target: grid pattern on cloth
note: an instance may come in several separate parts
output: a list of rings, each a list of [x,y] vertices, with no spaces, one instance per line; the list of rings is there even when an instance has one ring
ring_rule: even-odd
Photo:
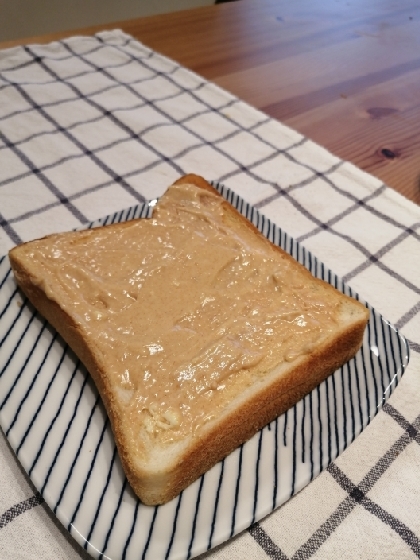
[[[398,390],[371,425],[344,454],[302,492],[277,511],[236,538],[206,554],[210,558],[377,558],[420,558],[420,491],[417,482],[420,471],[420,407],[415,396],[420,390],[420,210],[377,180],[333,156],[321,147],[117,30],[88,38],[74,38],[44,46],[29,46],[0,52],[0,251],[2,255],[16,243],[73,227],[159,195],[179,176],[190,171],[224,183],[307,247],[407,336],[411,349],[411,363]],[[22,492],[0,492],[0,550],[12,550],[13,526],[44,504],[27,482],[7,447],[1,456],[0,489],[18,484]],[[59,530],[48,517],[41,517],[34,523],[47,524],[49,537],[56,542]],[[80,549],[63,540],[67,557],[79,557]]]

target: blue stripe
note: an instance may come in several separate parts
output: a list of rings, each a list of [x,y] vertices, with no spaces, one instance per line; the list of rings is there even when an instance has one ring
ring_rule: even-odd
[[[279,442],[278,444],[279,431],[278,429],[279,419],[274,420],[274,446],[275,444],[274,453],[274,467],[273,465],[274,477],[273,491],[272,502],[272,509],[276,508],[277,501],[277,497],[279,482],[279,468],[278,464],[279,450]]]
[[[98,452],[102,444],[104,436],[107,430],[109,421],[107,417],[103,424],[101,432],[97,443],[95,449],[94,454],[85,478],[79,498],[78,502],[68,524],[67,529],[70,531],[73,524],[75,520],[84,498],[85,492],[93,470],[97,458]]]
[[[343,435],[343,449],[345,446],[345,444],[348,439],[347,428],[348,430],[347,423],[347,407],[346,402],[345,377],[349,378],[349,368],[348,364],[344,364],[340,369],[340,377],[341,383],[340,385],[342,398],[341,401],[343,413],[342,417],[343,421],[343,427],[342,431]]]
[[[329,390],[330,384],[330,376],[323,385],[322,388],[325,392],[326,402],[326,408],[327,418],[326,422],[327,434],[327,457],[328,465],[332,459],[332,449],[331,418],[331,414],[330,407],[331,409],[330,400]]]
[[[376,337],[378,341],[378,347],[381,351],[378,352],[379,355],[377,356],[379,368],[379,380],[377,375],[374,375],[374,381],[375,399],[374,404],[377,406],[381,406],[385,401],[385,385],[384,380],[386,376],[390,369],[387,356],[387,353],[382,350],[385,348],[384,333],[383,326],[384,324],[382,320],[381,320],[378,325],[375,320],[375,325]]]
[[[356,393],[355,397],[357,400],[357,407],[359,415],[359,419],[360,427],[364,425],[363,421],[364,415],[362,407],[361,393],[360,386],[360,378],[357,370],[354,373],[354,377],[356,382],[357,394]],[[362,368],[364,368],[364,360],[362,363]],[[369,324],[368,323],[367,329],[369,330],[370,328]]]
[[[4,406],[7,402],[17,385],[29,361],[32,356],[39,341],[47,325],[45,320],[42,327],[39,331],[35,341],[31,348],[29,353],[26,358],[23,365],[14,379],[13,383],[0,405],[0,410],[2,410]],[[18,343],[13,350],[2,371],[0,375],[1,376],[9,365],[11,361],[19,347],[27,331],[35,316],[35,313],[30,319],[25,329],[23,334],[20,338]]]
[[[21,448],[29,434],[38,416],[40,411],[43,407],[51,387],[53,383],[56,378],[58,372],[61,367],[65,357],[66,356],[67,346],[65,346],[62,353],[57,366],[52,377],[49,382],[45,392],[41,399],[36,411],[31,419],[29,424],[19,444],[16,449],[16,453],[19,454]]]
[[[187,558],[190,558],[196,530],[197,520],[200,508],[202,490],[203,488],[205,478],[205,474],[201,476],[200,481],[196,502],[195,511],[193,520],[190,540],[187,554]],[[208,503],[207,506],[208,508]]]
[[[338,421],[337,410],[338,410],[336,386],[336,375],[332,375],[331,378],[333,398],[333,402],[334,406],[333,405],[334,418],[333,425],[335,436],[335,451],[340,450],[340,438],[338,430]],[[342,368],[339,369],[342,370]]]
[[[129,548],[136,524],[137,524],[138,514],[140,503],[140,502],[137,498],[137,500],[134,511],[132,524],[131,527],[128,537],[126,540],[123,550],[122,556],[122,560],[126,560],[127,556],[127,552]]]
[[[0,314],[0,321],[5,313],[6,313],[15,297],[18,292],[18,288],[15,288],[15,289],[10,296]],[[5,339],[4,337],[1,343],[3,344],[3,343]]]
[[[9,427],[6,431],[6,436],[8,436],[11,430],[15,424],[20,414],[23,405],[28,398],[39,375],[44,365],[57,337],[57,333],[55,333],[52,338],[50,343],[40,364],[37,369],[35,374],[32,379],[26,391],[17,408],[12,421]]]
[[[240,482],[242,471],[243,446],[243,445],[243,444],[239,447],[238,466],[238,472],[236,481],[235,494],[234,504],[231,521],[231,528],[230,535],[231,537],[235,534],[236,515],[238,504],[239,498],[239,494]]]
[[[36,311],[34,310],[31,317],[24,330],[20,338],[18,343],[12,352],[5,364],[0,373],[0,377],[4,372],[7,368],[13,356],[16,351],[22,340],[25,336],[29,328],[29,327],[36,315]],[[19,320],[28,301],[29,300],[25,299],[24,304],[20,308],[16,316],[11,323],[9,328],[4,336],[0,342],[0,347],[2,347],[18,321]],[[11,297],[7,304],[10,305],[13,300]]]
[[[55,423],[58,417],[68,394],[71,385],[76,375],[78,369],[79,361],[75,366],[66,388],[56,412],[54,417],[51,422],[44,436],[43,437],[36,455],[34,460],[31,466],[28,470],[28,475],[31,476],[32,472],[36,465],[38,461],[46,442],[47,438]]]
[[[0,283],[0,289],[3,288],[4,285],[7,280],[11,275],[11,270],[10,268],[6,268],[6,273],[4,277],[2,279]],[[5,261],[5,257],[3,256],[0,260],[0,266],[3,265],[4,261]],[[15,294],[17,290],[15,290],[15,292],[11,295],[14,295]]]
[[[177,504],[174,518],[173,522],[171,535],[167,550],[166,552],[165,559],[166,560],[169,558],[170,554],[173,544],[177,527],[180,508],[184,492],[181,492],[178,497],[177,500]]]
[[[367,361],[366,359],[362,361],[362,379],[364,386],[365,391],[366,409],[365,418],[366,416],[366,421],[365,425],[369,424],[371,419],[371,402],[368,378],[367,369]],[[369,321],[368,328],[373,338],[374,344],[378,346],[379,342],[377,337],[376,326],[375,321]],[[378,370],[373,360],[373,354],[371,350],[368,354],[369,354],[369,359],[370,369],[373,374],[369,376],[375,382],[376,373]],[[359,376],[360,374],[360,368],[358,368]],[[379,401],[375,400],[375,404]],[[377,388],[376,391],[377,394]]]
[[[220,469],[219,480],[216,492],[214,507],[213,515],[210,532],[208,543],[208,549],[212,548],[212,541],[214,533],[215,527],[218,508],[221,490],[223,482],[224,471],[225,463],[225,459],[223,459],[220,464]]]
[[[356,433],[356,417],[355,406],[358,404],[354,402],[354,395],[352,389],[352,379],[356,373],[352,374],[356,368],[352,364],[348,363],[347,365],[348,371],[348,394],[350,399],[351,415],[351,435],[350,442],[354,441]]]
[[[310,396],[305,396],[302,400],[301,402],[302,406],[302,417],[300,434],[301,440],[301,462],[304,463],[306,462],[306,453],[307,451],[306,446],[307,448],[305,437],[305,431],[306,409],[306,404],[307,398]]]
[[[319,454],[319,461],[316,472],[318,474],[323,464],[323,447],[322,443],[323,427],[321,409],[321,395],[320,388],[319,384],[316,388],[316,391],[318,399],[318,405],[317,412],[318,414],[317,419],[319,427],[319,440],[318,444]]]
[[[382,400],[382,404],[386,401],[389,390],[389,386],[392,380],[392,371],[396,371],[397,368],[392,356],[390,356],[387,350],[392,344],[390,334],[390,328],[386,325],[385,321],[381,321],[381,325],[382,345],[383,343],[382,351],[384,363],[383,374],[381,377],[381,388],[383,397]],[[400,360],[402,359],[400,356]]]
[[[157,516],[158,512],[160,506],[156,506],[154,509],[152,520],[150,524],[149,529],[147,540],[144,547],[142,557],[141,555],[141,560],[145,560],[147,552],[149,548],[156,521]]]
[[[296,477],[297,453],[297,406],[292,407],[293,415],[293,426],[292,449],[292,473],[291,488],[290,495],[293,496],[295,492]]]
[[[264,430],[260,430],[258,435],[257,458],[255,466],[255,472],[254,495],[253,512],[251,524],[255,523],[256,516],[256,512],[258,503],[259,481],[259,471],[261,459],[262,440],[264,432]]]
[[[314,447],[313,449],[314,443],[314,430],[310,429],[310,441],[309,445],[310,453],[310,463],[311,467],[310,476],[310,480],[313,480],[314,476]],[[310,416],[310,427],[312,428],[313,424],[314,424],[313,419],[313,403],[314,391],[312,391],[309,396]]]
[[[400,379],[406,368],[406,365],[402,359],[402,356],[407,356],[407,365],[409,360],[410,351],[409,346],[406,340],[400,337],[397,337],[397,342],[399,353],[399,358],[401,366],[397,370],[396,381],[393,391],[398,384]]]
[[[113,517],[103,545],[101,554],[99,555],[99,559],[103,558],[108,546],[109,540],[114,527],[116,517],[120,510],[121,505],[123,496],[127,485],[127,479],[124,479],[118,501],[117,506],[115,509]]]
[[[62,449],[63,449],[64,444],[77,413],[88,378],[86,374],[81,388],[79,394],[73,413],[69,422],[65,430],[61,441],[57,449],[53,460],[49,468],[43,484],[41,488],[42,495],[48,482]]]
[[[100,398],[98,393],[90,412],[84,431],[83,435],[79,444],[68,473],[61,490],[59,497],[55,506],[53,510],[55,514],[60,505],[67,487],[71,479],[75,466],[80,455],[81,451],[92,421],[93,416],[97,408]]]
[[[84,549],[87,549],[89,543],[96,525],[106,492],[108,488],[111,479],[111,475],[117,455],[117,449],[114,444],[114,448],[112,458],[110,462],[107,476],[105,484],[103,488],[92,522],[87,536],[84,545]]]

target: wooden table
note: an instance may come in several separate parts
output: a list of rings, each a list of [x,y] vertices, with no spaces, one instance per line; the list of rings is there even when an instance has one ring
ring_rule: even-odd
[[[417,0],[325,0],[315,3],[311,0],[240,0],[234,2],[85,29],[0,44],[4,47],[31,42],[47,42],[77,33],[92,34],[100,29],[121,28],[152,48],[176,60],[258,108],[296,129],[342,158],[373,174],[414,202],[420,205],[420,6]]]

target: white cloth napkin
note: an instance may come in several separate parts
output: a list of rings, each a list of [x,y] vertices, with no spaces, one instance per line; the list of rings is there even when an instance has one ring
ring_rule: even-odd
[[[346,451],[301,492],[272,514],[203,556],[210,559],[347,559],[420,558],[420,208],[392,191],[375,178],[342,161],[314,143],[191,72],[146,47],[118,30],[91,37],[77,37],[43,46],[29,46],[0,51],[0,256],[19,242],[68,229],[160,195],[181,174],[193,172],[224,183],[302,243],[408,337],[411,349],[410,363],[398,388],[380,413]],[[74,559],[88,556],[56,520],[21,468],[3,433],[0,437],[0,558]]]

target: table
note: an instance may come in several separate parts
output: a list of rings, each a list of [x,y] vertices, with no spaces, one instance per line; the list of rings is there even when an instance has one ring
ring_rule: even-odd
[[[314,4],[309,0],[290,3],[283,0],[241,0],[234,2],[80,30],[90,34],[102,29],[119,27],[154,49],[172,58],[322,145],[338,156],[371,173],[414,202],[420,204],[420,110],[418,102],[420,91],[420,8],[416,0],[392,1],[377,0],[367,3],[362,0],[327,0]],[[70,32],[29,39],[29,42],[44,42],[75,34]],[[3,48],[23,41],[10,41],[0,44]]]
[[[253,559],[344,559],[420,558],[419,434],[420,430],[420,210],[416,183],[418,106],[416,97],[418,8],[412,4],[331,2],[315,8],[305,0],[290,6],[282,2],[239,2],[112,25],[142,40],[143,46],[121,32],[98,33],[99,28],[1,44],[4,48],[19,44],[29,47],[0,53],[0,254],[16,243],[55,231],[69,229],[159,195],[180,172],[196,171],[211,179],[221,180],[310,250],[408,338],[411,350],[410,362],[399,385],[385,406],[351,445],[305,488],[273,513],[202,557],[211,560]],[[19,465],[4,435],[0,433],[0,550],[8,557],[59,559],[89,558],[80,545],[64,531]],[[22,438],[22,422],[32,420],[25,395],[17,409],[13,385],[0,393],[0,415],[13,414],[3,430]],[[111,548],[126,529],[117,514],[109,530]],[[8,340],[8,313],[0,297],[0,340]],[[13,277],[2,278],[8,259],[0,259],[0,285],[14,291]],[[76,499],[71,484],[58,500]],[[0,349],[0,367],[11,368]],[[82,426],[69,416],[69,431]],[[55,463],[51,467],[52,477],[61,477]],[[69,460],[56,463],[67,473]],[[17,352],[12,359],[25,362],[25,355]],[[11,310],[19,315],[20,300]],[[66,35],[71,38],[51,45]],[[378,344],[371,351],[380,354]]]

